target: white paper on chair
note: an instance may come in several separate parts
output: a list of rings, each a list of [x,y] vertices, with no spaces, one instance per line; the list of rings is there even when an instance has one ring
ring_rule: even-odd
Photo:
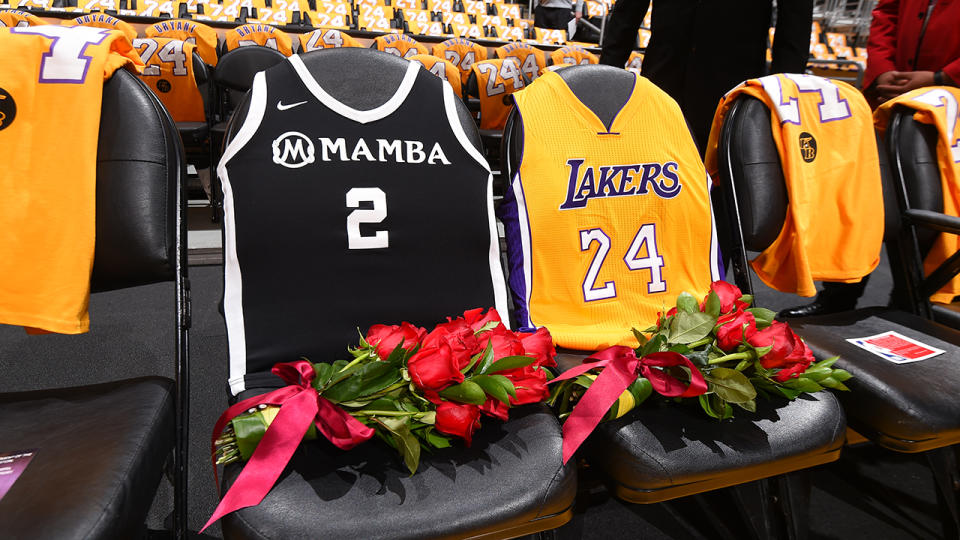
[[[925,344],[893,331],[889,331],[869,337],[847,339],[847,341],[857,346],[892,362],[900,364],[925,360],[942,354],[946,351]]]

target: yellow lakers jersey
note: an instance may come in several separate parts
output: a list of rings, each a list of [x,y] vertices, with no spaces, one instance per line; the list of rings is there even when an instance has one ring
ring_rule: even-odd
[[[267,24],[245,24],[229,30],[225,34],[226,49],[230,51],[242,46],[264,46],[277,50],[286,56],[292,56],[292,38],[286,33]]]
[[[108,29],[122,31],[129,41],[137,37],[137,31],[133,26],[126,22],[106,14],[102,13],[90,13],[62,23],[66,26],[72,26],[76,25]]]
[[[0,28],[5,27],[21,27],[43,25],[48,24],[37,16],[23,11],[15,10],[0,10]]]
[[[673,305],[678,294],[685,291],[702,298],[718,275],[717,249],[710,203],[710,182],[677,103],[647,80],[634,74],[634,91],[608,126],[574,95],[558,73],[548,71],[524,90],[514,94],[522,124],[523,141],[521,163],[510,184],[500,211],[507,239],[510,280],[521,328],[547,327],[558,346],[591,351],[614,345],[637,345],[630,328],[643,328],[656,323],[657,315]]]
[[[409,58],[410,61],[419,63],[423,68],[437,76],[451,85],[455,94],[462,99],[462,88],[459,70],[450,62],[432,55],[414,55]]]
[[[914,90],[885,103],[875,112],[875,125],[882,133],[886,128],[891,110],[898,105],[904,105],[915,110],[914,119],[919,122],[934,125],[938,131],[937,158],[941,180],[943,196],[943,212],[949,215],[960,216],[960,123],[957,118],[960,113],[960,89],[953,87],[928,87]],[[924,261],[924,272],[928,275],[952,255],[960,250],[960,236],[942,233],[935,241]],[[954,277],[948,284],[931,296],[931,300],[950,304],[955,296],[960,295],[960,277]]]
[[[412,56],[418,54],[428,55],[429,51],[426,47],[407,35],[403,34],[387,34],[377,37],[374,41],[375,48],[380,51],[386,52],[407,59]]]
[[[546,58],[544,52],[526,43],[510,43],[497,48],[495,51],[496,56],[501,59],[512,57],[517,59],[521,70],[526,76],[531,81],[535,80],[546,67]]]
[[[145,65],[141,78],[151,88],[171,114],[174,121],[181,122],[204,122],[205,118],[202,97],[196,83],[192,59],[194,48],[192,44],[172,38],[156,37],[133,40],[133,46],[138,52]]]
[[[550,56],[553,65],[562,65],[560,64],[575,65],[596,64],[600,61],[597,56],[580,46],[574,45],[568,45],[551,52]]]
[[[358,41],[347,33],[337,29],[318,29],[308,33],[299,35],[300,47],[300,52],[307,52],[327,48],[354,47],[363,47]]]
[[[758,276],[776,290],[807,296],[816,294],[814,280],[857,282],[878,265],[883,233],[883,205],[878,156],[870,109],[860,92],[848,84],[809,75],[779,74],[746,81],[722,98],[714,118],[707,150],[707,169],[715,176],[718,169],[717,146],[722,122],[735,97],[745,94],[763,101],[771,111],[771,128],[783,169],[789,201],[784,227],[774,242],[750,263]]]
[[[505,59],[496,59],[481,61],[473,64],[472,69],[476,76],[480,105],[480,119],[479,128],[484,129],[503,129],[511,107],[510,95],[524,88],[526,84],[518,63],[515,58],[509,57]]]
[[[97,145],[103,82],[122,66],[142,67],[141,61],[122,32],[98,28],[44,25],[0,29],[0,119],[0,146],[10,158],[0,170],[0,231],[0,277],[0,322],[71,334],[86,332],[89,326],[87,307],[94,248],[95,186]]]
[[[196,21],[185,19],[175,19],[177,20],[162,21],[146,27],[145,34],[148,38],[159,37],[178,39],[193,44],[197,53],[207,65],[216,66],[218,58],[217,53],[218,37],[216,31],[212,28]]]
[[[460,75],[461,83],[465,85],[470,74],[473,63],[487,59],[487,52],[486,48],[467,39],[463,38],[453,38],[444,41],[433,46],[433,55],[449,62],[455,66],[458,70]]]

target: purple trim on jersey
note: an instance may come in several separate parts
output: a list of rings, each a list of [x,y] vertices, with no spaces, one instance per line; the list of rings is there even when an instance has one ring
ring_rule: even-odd
[[[40,69],[40,76],[38,82],[43,83],[76,84],[84,84],[91,63],[92,57],[84,54],[87,49],[90,45],[97,45],[103,42],[105,38],[109,35],[110,30],[105,29],[98,31],[101,35],[99,40],[95,41],[87,41],[77,58],[79,60],[85,59],[83,73],[79,80],[73,79],[47,79],[43,77],[44,67],[47,59],[53,57],[53,50],[61,37],[51,37],[37,31],[29,31],[37,27],[24,27],[22,28],[11,28],[10,31],[14,33],[37,35],[45,37],[51,40],[50,46],[48,52],[43,53]]]
[[[508,272],[509,270],[508,284],[512,294],[519,328],[516,331],[536,331],[529,318],[529,307],[527,303],[527,294],[524,270],[524,260],[517,199],[513,189],[514,183],[512,177],[508,181],[508,187],[497,213],[504,225],[504,231],[507,249]],[[521,144],[521,152],[516,168],[518,181],[518,185],[525,202],[526,199],[519,173],[523,160],[525,147]],[[517,115],[517,120],[523,127],[523,116],[518,106],[514,105]],[[530,229],[529,213],[525,207],[528,229]],[[530,236],[532,247],[532,230]],[[531,265],[533,255],[531,252]],[[533,285],[531,281],[531,290]]]
[[[712,229],[711,236],[716,235],[717,237],[717,264],[719,280],[725,280],[725,267],[723,261],[722,249],[719,240],[719,234],[717,222],[717,217],[715,213],[713,213],[712,206],[713,197],[716,195],[713,190],[717,188],[717,184],[711,182],[710,185],[709,191],[711,206]],[[711,245],[713,242],[712,237],[711,239]],[[707,258],[709,261],[709,252]]]

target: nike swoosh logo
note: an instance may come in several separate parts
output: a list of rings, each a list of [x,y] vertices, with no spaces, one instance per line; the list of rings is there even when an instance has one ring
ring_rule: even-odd
[[[277,106],[277,110],[284,111],[307,103],[307,100],[284,105],[281,101],[278,101]]]

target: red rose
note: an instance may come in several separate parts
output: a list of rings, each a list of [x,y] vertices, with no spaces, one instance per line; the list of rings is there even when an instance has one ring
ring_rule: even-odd
[[[445,401],[437,406],[435,427],[438,431],[463,438],[468,446],[471,444],[474,431],[480,426],[480,410],[478,406],[471,404],[462,404]]]
[[[408,360],[408,370],[412,381],[420,388],[426,390],[440,391],[453,384],[458,384],[464,381],[464,377],[457,365],[451,347],[444,342],[435,347],[423,347]]]
[[[477,352],[479,348],[477,339],[469,325],[462,318],[439,325],[423,339],[422,347],[436,347],[441,343],[445,343],[450,346],[459,369],[466,367],[469,363],[471,356]]]
[[[744,338],[747,340],[757,332],[755,319],[752,313],[745,311],[738,311],[733,313],[721,316],[717,322],[720,326],[716,330],[718,345],[721,349],[728,352],[740,345]]]
[[[509,412],[509,406],[498,400],[493,398],[488,398],[480,407],[480,411],[488,416],[494,417],[504,421],[508,420]]]
[[[676,315],[677,311],[677,307],[672,307],[666,312],[665,316],[662,317],[663,314],[660,312],[658,312],[657,326],[661,326],[664,319]]]
[[[498,312],[493,308],[489,308],[485,314],[481,308],[465,311],[463,315],[463,320],[475,331],[487,324],[489,322],[502,322]]]
[[[552,337],[546,328],[540,327],[534,334],[518,332],[516,334],[520,339],[525,355],[536,357],[535,365],[546,367],[557,367],[555,359],[557,353],[552,341]]]
[[[478,338],[478,344],[481,351],[487,347],[488,342],[492,343],[494,359],[500,359],[509,356],[523,355],[525,351],[524,346],[516,334],[507,329],[502,324],[489,331],[482,333]]]
[[[772,346],[771,350],[759,360],[761,364],[765,369],[781,368],[775,379],[782,382],[792,377],[798,377],[814,360],[812,352],[792,330],[787,323],[775,321],[768,327],[755,333],[752,337],[748,338],[748,342],[755,347],[761,347]]]
[[[400,326],[394,325],[390,326],[379,324],[371,326],[366,336],[365,340],[371,345],[375,346],[377,354],[381,359],[387,359],[393,350],[402,343],[405,349],[410,350],[423,339],[426,334],[426,330],[415,326],[407,322],[402,322]]]
[[[727,282],[718,280],[711,283],[710,290],[718,295],[721,305],[720,312],[723,314],[729,313],[735,310],[739,310],[748,304],[738,301],[743,295],[738,287]],[[706,297],[701,308],[703,311],[706,301]]]
[[[514,406],[543,401],[549,396],[550,392],[547,386],[546,374],[540,369],[536,369],[532,366],[515,369],[500,373],[507,377],[515,386],[517,397],[510,397],[510,403]]]

